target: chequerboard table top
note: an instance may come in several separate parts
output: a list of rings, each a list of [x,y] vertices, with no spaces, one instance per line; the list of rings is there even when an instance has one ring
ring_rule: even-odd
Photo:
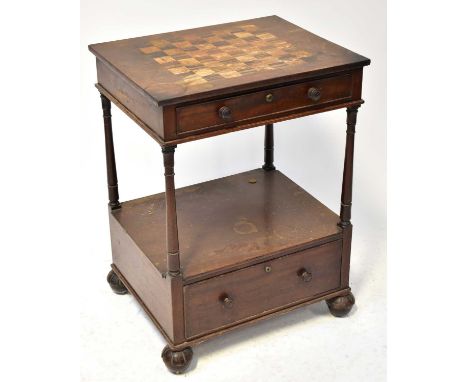
[[[361,66],[368,65],[370,61],[366,58],[311,33],[277,16],[271,16],[254,19],[187,30],[90,45],[89,49],[102,61],[114,68],[139,88],[150,95],[157,103],[162,105],[190,99],[196,96],[214,93],[228,93],[238,90],[253,89],[257,86],[279,83],[295,77],[304,77]]]

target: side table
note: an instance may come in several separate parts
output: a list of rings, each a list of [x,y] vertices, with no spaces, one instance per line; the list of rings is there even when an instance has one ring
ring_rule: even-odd
[[[101,94],[104,123],[113,267],[107,279],[114,292],[124,294],[130,291],[168,342],[161,355],[170,372],[181,373],[187,370],[193,355],[191,346],[233,329],[249,325],[305,305],[325,300],[331,313],[338,317],[346,316],[355,301],[349,287],[350,254],[352,233],[351,212],[354,140],[357,111],[362,103],[361,94],[363,67],[370,64],[370,60],[315,35],[276,16],[272,16],[220,25],[90,45],[89,49],[96,57],[98,82],[96,86]],[[347,115],[346,145],[342,186],[340,216],[337,215],[274,167],[274,123],[346,107]],[[174,188],[174,153],[178,144],[254,127],[265,125],[264,164],[261,168],[179,189]],[[119,200],[111,117],[111,101],[150,135],[162,148],[166,192],[125,202]]]

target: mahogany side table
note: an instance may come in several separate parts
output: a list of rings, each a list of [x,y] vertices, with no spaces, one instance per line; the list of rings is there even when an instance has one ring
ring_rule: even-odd
[[[124,294],[130,291],[168,342],[161,355],[170,372],[181,373],[187,369],[192,358],[192,346],[213,337],[305,305],[325,300],[332,315],[342,317],[351,310],[355,300],[349,288],[349,274],[352,230],[351,209],[354,139],[357,111],[362,103],[361,94],[363,67],[370,64],[370,60],[302,29],[276,16],[271,16],[238,22],[91,45],[89,49],[96,56],[98,81],[96,85],[101,95],[104,120],[110,222],[113,264],[107,279],[114,292]],[[342,186],[340,216],[336,214],[275,168],[273,160],[273,123],[331,110],[346,107],[347,115],[346,145]],[[174,152],[178,144],[254,127],[265,125],[264,164],[261,168],[179,189],[174,188]],[[124,202],[119,200],[111,118],[111,101],[162,146],[166,190],[162,193]]]

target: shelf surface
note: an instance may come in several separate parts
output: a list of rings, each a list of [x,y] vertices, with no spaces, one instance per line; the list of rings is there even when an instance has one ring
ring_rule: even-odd
[[[198,184],[176,190],[181,267],[185,280],[196,279],[225,272],[243,265],[257,263],[266,259],[323,242],[327,242],[341,237],[341,230],[337,225],[340,217],[325,206],[280,172],[276,170],[267,172],[261,169],[246,172]],[[166,273],[166,241],[165,194],[161,193],[122,203],[122,208],[111,213],[133,240],[161,273]]]

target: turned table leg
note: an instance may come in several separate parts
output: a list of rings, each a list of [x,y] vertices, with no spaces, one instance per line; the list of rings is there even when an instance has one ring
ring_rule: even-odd
[[[353,172],[354,148],[355,126],[356,126],[357,116],[359,106],[347,108],[347,131],[344,167],[343,171],[342,190],[341,197],[340,220],[339,224],[343,229],[351,224],[350,220],[351,218],[352,192]]]
[[[266,171],[275,170],[274,161],[274,135],[273,124],[267,124],[265,127],[264,150],[264,165],[261,167]]]
[[[167,252],[167,263],[169,276],[178,276],[180,273],[180,264],[179,247],[178,232],[175,194],[174,171],[174,154],[176,146],[166,146],[162,148],[165,171],[165,184],[166,188],[165,192],[166,206],[166,230]]]
[[[345,288],[349,287],[349,278],[352,232],[351,216],[352,194],[353,169],[355,128],[357,119],[357,115],[359,106],[354,106],[347,109],[347,121],[346,140],[345,157],[343,173],[340,215],[340,222],[337,224],[343,229],[343,245],[342,258],[341,281],[341,287]],[[326,301],[331,313],[337,317],[342,317],[348,314],[355,302],[354,295],[350,292],[344,296],[339,296]]]
[[[106,157],[107,177],[108,193],[109,201],[108,205],[111,210],[120,208],[117,175],[114,148],[111,114],[111,102],[107,97],[102,94],[100,94],[103,113],[105,140]],[[126,294],[128,291],[115,272],[112,269],[108,274],[107,281],[113,291],[117,294]]]
[[[103,114],[105,135],[106,158],[107,172],[107,178],[109,202],[110,209],[115,209],[120,208],[117,175],[115,157],[112,127],[111,112],[111,101],[101,93],[101,98]]]
[[[174,312],[178,311],[177,316],[181,319],[183,324],[183,315],[181,299],[177,297],[182,295],[182,286],[181,282],[182,276],[180,265],[178,231],[174,175],[174,154],[176,146],[166,146],[162,148],[165,172],[166,226],[167,258],[167,265],[169,277],[171,278],[171,285],[173,296],[173,306]],[[186,371],[189,366],[193,356],[193,350],[189,347],[178,350],[174,350],[167,346],[162,351],[162,358],[167,368],[174,374],[180,374]],[[175,338],[181,340],[183,339],[183,331],[176,330]],[[173,324],[177,326],[182,322],[178,321]]]

